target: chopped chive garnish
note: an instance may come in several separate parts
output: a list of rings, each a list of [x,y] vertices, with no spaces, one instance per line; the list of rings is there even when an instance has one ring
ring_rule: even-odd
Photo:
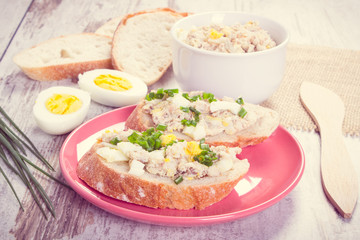
[[[145,98],[147,101],[150,101],[154,99],[155,97],[155,93],[153,92],[151,92],[147,94]]]
[[[201,144],[200,145],[200,149],[208,151],[210,151],[209,145],[204,143],[203,143]]]
[[[163,88],[159,88],[155,94],[155,99],[162,99],[164,96],[164,92]]]
[[[141,133],[137,132],[134,131],[128,138],[129,142],[140,145],[143,149],[150,152],[161,148],[161,143],[160,136],[163,134],[159,131],[155,131],[155,129],[154,128],[150,128],[145,131]]]
[[[165,131],[167,127],[168,126],[160,124],[155,128],[160,131]]]
[[[183,180],[183,176],[179,175],[181,176],[178,176],[174,181],[176,185],[177,183],[177,185],[181,183]]]
[[[200,117],[199,117],[201,113],[193,107],[180,107],[181,110],[185,112],[189,112],[193,113],[194,120],[189,120],[185,119],[181,120],[182,125],[187,126],[192,126],[196,127],[197,123],[200,121]]]
[[[244,105],[244,102],[243,97],[242,99],[241,97],[237,99],[236,102],[237,103],[241,105]]]
[[[204,92],[202,96],[202,99],[207,100],[208,100],[209,104],[210,103],[218,100],[214,97],[214,94],[210,93]]]
[[[184,119],[182,120],[181,121],[182,125],[187,126],[192,126],[196,127],[197,123],[195,120],[190,120]]]
[[[202,151],[201,152],[201,153],[195,156],[194,155],[194,160],[198,162],[207,166],[211,166],[213,165],[213,161],[218,159],[215,152],[211,151],[211,150],[208,144],[205,144],[205,140],[206,139],[202,138],[199,143],[199,146]]]
[[[200,95],[196,95],[192,97],[190,97],[188,93],[183,93],[182,95],[183,97],[191,102],[194,102],[201,98]]]
[[[216,153],[212,152],[209,148],[209,150],[204,150],[199,154],[195,156],[194,155],[194,160],[195,160],[202,164],[207,166],[211,166],[213,165],[213,161],[217,159]]]
[[[178,93],[180,91],[177,89],[167,89],[163,91],[170,97],[173,97],[175,93]]]
[[[177,89],[168,89],[164,90],[163,88],[160,88],[156,90],[158,91],[152,91],[146,95],[145,99],[148,101],[150,101],[156,99],[163,99],[165,97],[170,96],[168,97],[173,97],[175,93],[177,93],[180,91]]]
[[[110,140],[110,143],[114,145],[118,145],[116,144],[122,141],[120,140],[119,140],[116,136],[114,139]]]
[[[190,111],[189,107],[185,107],[181,106],[180,109],[181,110],[184,112],[188,113]]]
[[[244,118],[246,116],[247,112],[243,107],[242,107],[239,112],[238,115],[242,118]]]

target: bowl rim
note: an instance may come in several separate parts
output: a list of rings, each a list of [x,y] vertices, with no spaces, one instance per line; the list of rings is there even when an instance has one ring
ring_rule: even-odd
[[[238,11],[207,11],[209,12],[204,12],[192,14],[179,20],[175,23],[173,25],[170,31],[172,37],[174,41],[175,41],[183,47],[201,54],[208,55],[226,57],[237,57],[237,58],[271,54],[273,52],[278,50],[278,49],[286,47],[288,43],[290,38],[290,34],[284,26],[278,22],[270,18],[264,16]],[[279,27],[285,34],[285,39],[281,43],[270,49],[265,50],[261,51],[246,53],[227,53],[201,49],[194,47],[180,40],[177,36],[176,31],[178,27],[177,26],[181,23],[191,18],[203,15],[212,15],[214,14],[234,14],[245,15],[247,16],[265,20],[271,22]]]

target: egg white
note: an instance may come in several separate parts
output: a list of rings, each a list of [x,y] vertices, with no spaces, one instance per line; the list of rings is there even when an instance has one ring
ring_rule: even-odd
[[[98,69],[92,70],[78,75],[79,80],[78,83],[80,88],[86,91],[90,94],[92,100],[101,104],[112,107],[119,107],[136,104],[146,95],[148,90],[147,86],[141,79],[127,73],[116,70],[108,69]],[[103,74],[109,74],[123,78],[127,79],[132,85],[131,89],[124,91],[114,91],[105,89],[98,86],[93,82],[95,78]]]
[[[86,92],[82,90],[70,87],[56,86],[58,87],[51,87],[40,92],[33,107],[33,115],[37,124],[40,129],[49,134],[55,135],[59,135],[67,133],[71,131],[81,124],[84,120],[88,112],[91,100],[90,95]],[[72,113],[61,115],[52,113],[47,109],[45,104],[48,98],[52,97],[53,94],[67,94],[75,96],[82,102],[81,108]]]

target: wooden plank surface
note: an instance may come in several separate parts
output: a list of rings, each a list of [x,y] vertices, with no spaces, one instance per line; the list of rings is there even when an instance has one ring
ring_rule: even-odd
[[[44,178],[38,177],[55,204],[57,218],[46,221],[37,208],[24,187],[19,183],[16,176],[11,175],[10,179],[19,193],[26,210],[22,212],[5,181],[0,180],[0,215],[0,239],[189,239],[343,239],[356,239],[360,234],[360,212],[356,209],[352,220],[344,220],[338,216],[327,200],[321,189],[319,163],[320,155],[319,138],[317,134],[292,131],[302,144],[307,158],[307,163],[303,178],[297,187],[280,202],[260,213],[228,223],[205,227],[182,228],[150,225],[121,218],[106,212],[87,202],[74,192]],[[355,0],[344,1],[326,0],[313,1],[309,0],[290,1],[280,0],[269,1],[253,0],[227,0],[223,1],[209,0],[194,1],[190,0],[122,1],[111,0],[97,1],[79,1],[65,0],[61,1],[35,0],[29,9],[11,42],[0,64],[0,104],[42,151],[45,156],[56,169],[56,176],[62,178],[58,161],[60,148],[66,136],[49,136],[38,129],[32,117],[32,107],[37,95],[41,90],[55,85],[76,86],[76,81],[66,80],[54,82],[40,82],[29,80],[12,61],[12,57],[18,52],[47,39],[67,34],[94,31],[102,24],[111,18],[132,12],[159,7],[170,7],[179,11],[196,12],[219,10],[235,10],[259,14],[272,18],[282,23],[290,30],[291,42],[304,44],[319,45],[360,50],[360,28],[359,1]],[[24,11],[27,1],[18,1],[16,7],[9,8],[6,20],[7,31],[5,35],[8,39],[15,30]],[[347,138],[346,143],[352,158],[358,159],[360,155],[360,138]],[[92,102],[87,120],[111,109]],[[170,68],[161,81],[151,88],[174,85],[173,75]],[[359,173],[360,161],[355,161],[355,167]],[[5,43],[10,40],[0,40],[1,44]]]
[[[0,24],[1,28],[0,43],[0,62],[3,57],[9,44],[10,44],[12,39],[15,34],[25,15],[33,0],[13,0],[11,1],[0,1]]]

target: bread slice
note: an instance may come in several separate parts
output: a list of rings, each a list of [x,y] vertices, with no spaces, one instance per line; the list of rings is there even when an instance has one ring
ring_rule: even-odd
[[[113,36],[112,55],[112,62],[114,68],[134,75],[142,79],[148,86],[158,81],[172,63],[171,40],[170,29],[175,22],[187,15],[186,13],[179,13],[167,8],[162,8],[153,10],[139,12],[125,16],[121,21],[116,30]]]
[[[112,38],[116,29],[123,18],[123,16],[119,16],[114,18],[113,18],[108,21],[98,28],[95,32],[97,34],[108,36]]]
[[[185,180],[178,185],[169,177],[155,175],[147,172],[140,176],[133,175],[129,173],[129,164],[126,162],[108,162],[95,152],[102,144],[96,143],[80,160],[77,169],[77,176],[91,187],[108,196],[124,201],[153,208],[166,208],[184,210],[195,208],[196,209],[203,209],[221,200],[227,196],[248,171],[249,165],[247,160],[241,160],[237,159],[232,168],[223,175],[214,177],[206,177],[190,180]]]
[[[59,80],[69,78],[76,78],[81,73],[91,70],[101,68],[112,68],[111,57],[111,39],[110,37],[93,33],[82,33],[63,36],[51,39],[41,43],[29,49],[22,51],[14,56],[13,60],[29,78],[41,81],[46,81]]]
[[[280,119],[279,114],[274,110],[257,105],[245,103],[243,108],[249,113],[242,119],[237,115],[233,115],[232,120],[239,119],[244,123],[242,128],[230,133],[223,131],[216,134],[211,134],[207,131],[205,137],[207,144],[215,146],[240,147],[242,148],[251,145],[259,144],[269,137],[276,129],[279,125]],[[168,124],[165,122],[154,122],[154,117],[148,109],[144,110],[149,102],[145,99],[143,99],[129,116],[125,124],[126,128],[143,131],[150,127],[153,127],[159,124]],[[166,103],[157,110],[167,112],[168,116],[173,116],[172,122],[177,118],[178,113],[174,112],[176,109],[170,101],[165,101]],[[182,129],[176,130],[169,130],[180,139],[183,139],[187,141],[196,140],[193,136],[184,133]],[[200,114],[200,118],[213,117],[207,113]],[[214,130],[210,125],[207,130]],[[225,120],[217,117],[220,121]],[[224,112],[228,112],[225,109]],[[180,121],[181,119],[176,120]]]

